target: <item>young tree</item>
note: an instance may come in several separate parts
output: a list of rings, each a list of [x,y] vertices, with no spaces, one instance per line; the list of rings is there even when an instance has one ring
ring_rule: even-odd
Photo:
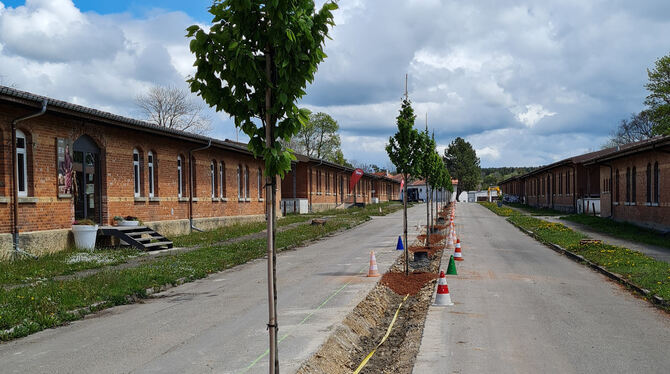
[[[650,120],[655,124],[653,129],[654,135],[670,135],[670,54],[659,59],[655,63],[655,67],[651,70],[647,69],[649,81],[644,87],[651,93],[645,98],[645,104],[649,107],[648,111]]]
[[[398,173],[402,174],[405,182],[403,195],[403,229],[405,248],[405,275],[409,274],[408,260],[407,223],[407,199],[408,197],[407,188],[410,176],[416,174],[417,170],[417,157],[420,143],[418,131],[414,127],[415,116],[409,100],[406,96],[402,104],[397,120],[398,131],[394,136],[389,138],[389,143],[386,147],[387,154],[395,166]]]
[[[152,86],[147,93],[136,96],[136,104],[140,109],[147,121],[172,129],[180,130],[202,135],[209,133],[211,130],[211,119],[204,113],[206,106],[203,102],[199,102],[189,98],[188,91],[172,86]]]
[[[458,179],[457,198],[461,191],[468,191],[476,188],[479,182],[481,175],[480,166],[480,161],[470,143],[459,137],[457,137],[448,147],[445,151],[444,155],[445,163],[451,175]]]
[[[268,326],[270,343],[269,354],[270,373],[278,372],[277,345],[277,333],[275,271],[276,254],[274,247],[276,209],[275,205],[276,175],[282,176],[289,170],[295,157],[291,152],[283,148],[278,139],[287,140],[294,136],[306,121],[307,113],[304,109],[298,109],[295,102],[304,95],[307,82],[312,82],[319,63],[326,57],[323,47],[330,26],[334,25],[332,11],[338,8],[335,3],[328,1],[317,12],[313,0],[259,1],[219,0],[214,2],[209,11],[213,16],[212,25],[207,30],[194,25],[187,28],[187,37],[191,38],[190,49],[195,56],[196,73],[188,80],[192,91],[198,93],[207,103],[218,111],[224,111],[234,118],[235,126],[242,129],[250,138],[248,146],[255,156],[261,156],[265,160],[266,190],[269,320]]]
[[[429,178],[432,178],[435,171],[433,163],[433,155],[435,152],[435,145],[434,140],[429,136],[427,125],[425,130],[426,131],[419,133],[419,137],[417,157],[417,168],[416,173],[424,180],[426,189],[426,243],[429,244],[430,240],[430,229],[431,225],[430,218],[430,208],[431,204],[430,200],[431,196]]]

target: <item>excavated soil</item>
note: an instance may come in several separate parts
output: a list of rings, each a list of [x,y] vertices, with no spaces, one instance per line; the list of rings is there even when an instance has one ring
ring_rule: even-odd
[[[408,250],[409,252],[413,253],[417,251],[423,251],[428,252],[428,257],[432,259],[435,255],[437,253],[441,251],[444,247],[445,246],[441,244],[437,244],[437,245],[428,246],[428,247],[420,245],[414,246],[409,247]]]
[[[431,234],[430,237],[430,245],[437,244],[442,241],[446,238],[446,235],[438,234]],[[423,243],[425,243],[426,239],[426,235],[419,235],[418,237],[417,235],[417,240]]]
[[[439,251],[444,245],[430,247],[432,254],[428,262],[405,278],[404,271],[404,255],[399,255],[395,263],[368,295],[348,315],[313,356],[303,363],[298,373],[340,374],[351,373],[377,345],[385,334],[404,295],[410,295],[401,306],[397,319],[387,340],[379,347],[360,373],[411,373],[418,353],[425,321],[441,259]],[[416,244],[410,247],[423,248]],[[446,235],[430,235],[441,236],[443,240]]]
[[[418,272],[415,271],[406,276],[404,272],[396,273],[389,272],[385,273],[380,281],[382,284],[388,287],[397,294],[402,295],[406,295],[408,294],[413,296],[420,292],[420,291],[425,284],[433,280],[438,278],[438,273]]]

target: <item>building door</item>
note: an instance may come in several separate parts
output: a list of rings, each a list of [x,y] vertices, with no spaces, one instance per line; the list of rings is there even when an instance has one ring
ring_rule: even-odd
[[[92,139],[88,135],[83,135],[74,142],[73,147],[73,170],[76,172],[74,178],[76,190],[73,195],[75,200],[75,219],[90,219],[98,223],[102,222],[101,215],[102,212],[100,204],[100,150]]]

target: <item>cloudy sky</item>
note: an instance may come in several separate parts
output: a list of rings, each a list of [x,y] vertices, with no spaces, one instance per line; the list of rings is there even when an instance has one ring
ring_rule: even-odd
[[[320,65],[318,75],[300,105],[332,115],[340,123],[345,158],[387,166],[388,160],[383,147],[395,130],[395,122],[404,88],[404,75],[409,73],[409,95],[418,116],[417,126],[423,129],[426,113],[429,128],[435,132],[440,150],[459,135],[474,144],[483,166],[525,166],[538,165],[599,148],[620,120],[644,108],[646,71],[657,59],[670,53],[670,1],[584,0],[508,1],[372,0],[340,0],[334,28],[326,45],[327,60]],[[117,0],[113,1],[31,0],[0,0],[0,84],[124,115],[138,117],[134,99],[155,84],[185,87],[184,78],[194,71],[184,29],[195,23],[206,25],[212,20],[206,9],[211,0]],[[235,129],[225,112],[214,116],[214,137],[235,139]]]

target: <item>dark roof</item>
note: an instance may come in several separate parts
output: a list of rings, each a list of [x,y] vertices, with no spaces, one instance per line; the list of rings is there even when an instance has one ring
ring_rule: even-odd
[[[604,162],[610,160],[628,156],[634,154],[651,150],[663,147],[670,146],[670,136],[657,136],[652,138],[637,142],[627,144],[623,146],[616,148],[615,151],[601,156],[590,159],[586,164],[589,165]]]
[[[63,112],[67,114],[81,116],[89,116],[98,121],[105,122],[118,126],[184,139],[199,143],[205,144],[211,141],[213,146],[226,149],[238,151],[248,154],[252,154],[245,144],[230,141],[226,141],[195,134],[188,132],[169,128],[148,122],[130,118],[95,109],[31,93],[0,85],[0,99],[16,102],[23,104],[32,106],[36,104],[38,105],[46,100],[47,104],[47,111]]]

